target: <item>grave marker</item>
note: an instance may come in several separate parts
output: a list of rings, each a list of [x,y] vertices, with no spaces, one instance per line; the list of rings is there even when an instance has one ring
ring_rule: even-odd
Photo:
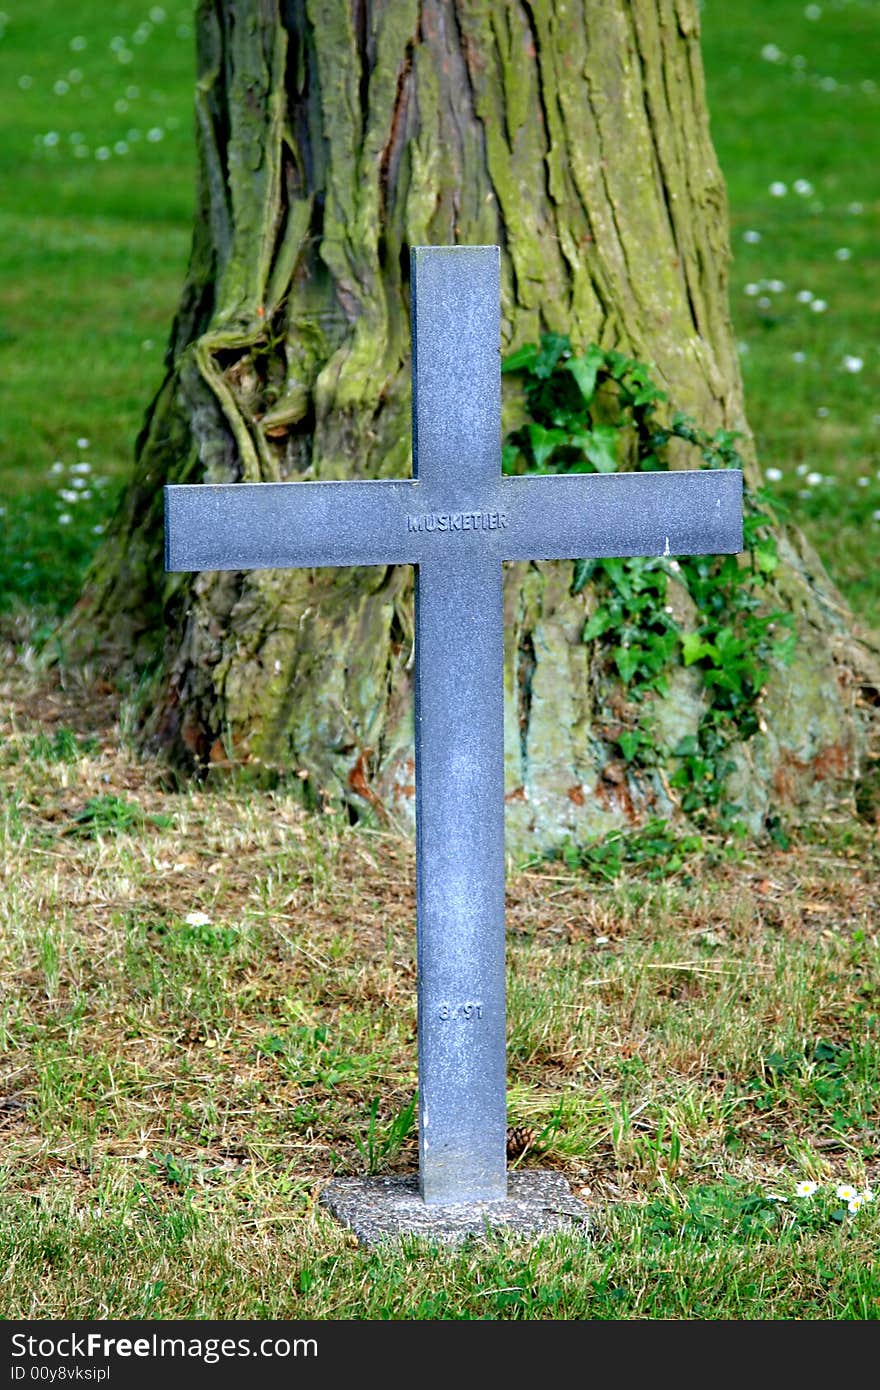
[[[183,485],[166,487],[166,569],[178,571],[356,565],[412,564],[416,567],[415,713],[420,1197],[428,1207],[506,1202],[506,1133],[502,562],[508,560],[733,553],[742,549],[741,475],[737,470],[502,477],[498,247],[422,247],[412,249],[413,478],[396,480]]]

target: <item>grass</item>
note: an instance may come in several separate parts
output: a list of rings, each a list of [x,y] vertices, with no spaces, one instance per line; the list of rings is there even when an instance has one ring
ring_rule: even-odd
[[[393,1250],[362,1251],[317,1202],[330,1175],[413,1171],[417,1160],[413,847],[394,835],[305,814],[294,782],[259,795],[234,784],[178,787],[127,750],[125,704],[84,672],[63,669],[54,687],[40,680],[33,652],[71,601],[126,471],[145,404],[161,376],[161,355],[185,264],[192,196],[190,13],[175,5],[145,33],[149,5],[45,2],[4,21],[0,50],[11,79],[1,114],[0,166],[16,198],[3,211],[0,452],[0,582],[7,607],[0,673],[0,1305],[6,1318],[565,1319],[872,1319],[880,1316],[880,1200],[851,1211],[837,1187],[880,1188],[880,857],[875,826],[840,820],[764,848],[706,840],[684,852],[660,839],[651,851],[510,867],[508,899],[508,1123],[521,1134],[510,1163],[560,1170],[590,1209],[593,1225],[529,1245],[497,1236],[450,1253],[412,1240]],[[730,188],[734,248],[732,304],[752,426],[775,485],[865,619],[878,616],[877,352],[873,334],[878,144],[870,39],[880,17],[877,3],[826,4],[815,21],[801,3],[707,0],[702,8],[714,138]],[[818,313],[796,295],[802,289],[828,304]]]
[[[816,7],[793,1],[761,6],[750,0],[708,1],[703,5],[704,49],[713,139],[727,184],[731,210],[731,309],[739,342],[748,413],[764,470],[771,470],[772,485],[821,554],[850,603],[868,624],[880,624],[880,573],[876,561],[880,540],[880,355],[877,344],[878,269],[875,249],[880,229],[880,89],[872,56],[880,24],[877,0],[839,0]]]
[[[127,753],[115,697],[69,675],[67,688],[48,689],[22,668],[5,678],[0,705],[0,830],[5,891],[0,899],[0,1300],[7,1316],[41,1318],[875,1318],[880,1310],[880,1200],[852,1212],[836,1187],[880,1187],[880,938],[880,857],[872,830],[846,821],[788,846],[753,852],[707,843],[701,863],[654,881],[624,864],[617,876],[556,863],[510,870],[508,897],[508,1122],[522,1133],[511,1164],[558,1169],[590,1208],[594,1230],[557,1234],[533,1245],[498,1236],[446,1253],[414,1240],[387,1251],[362,1251],[316,1200],[329,1176],[412,1171],[416,1165],[414,877],[410,842],[305,812],[293,785],[257,797],[234,786],[168,789],[161,770]],[[803,1181],[819,1184],[812,1197],[796,1196]]]
[[[192,119],[194,65],[191,8],[176,1],[163,7],[121,0],[95,8],[81,0],[49,0],[37,6],[15,6],[0,24],[0,57],[6,77],[0,119],[0,184],[9,191],[0,212],[4,256],[0,273],[0,552],[0,604],[38,604],[51,614],[69,608],[131,462],[134,443],[149,398],[161,382],[163,355],[186,264],[193,204],[194,170]]]

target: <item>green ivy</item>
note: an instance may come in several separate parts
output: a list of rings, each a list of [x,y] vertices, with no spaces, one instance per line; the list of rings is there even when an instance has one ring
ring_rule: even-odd
[[[780,508],[763,489],[744,488],[743,555],[576,560],[571,589],[576,595],[590,582],[597,603],[583,630],[584,642],[594,642],[628,693],[631,714],[604,731],[632,772],[667,767],[669,785],[679,792],[681,809],[697,824],[736,829],[739,808],[724,796],[725,779],[734,766],[727,751],[734,742],[749,738],[760,728],[759,699],[767,679],[770,660],[789,661],[795,642],[791,616],[767,605],[767,585],[780,562],[773,530]],[[544,334],[539,345],[527,344],[503,359],[502,372],[521,375],[528,420],[507,436],[501,456],[506,474],[612,472],[620,468],[655,472],[667,469],[669,443],[676,439],[693,448],[704,468],[742,468],[734,431],[720,430],[710,435],[687,416],[674,411],[665,423],[656,418],[658,406],[669,402],[644,363],[594,345],[575,354],[566,335]],[[697,732],[672,748],[658,747],[651,729],[651,700],[668,693],[670,672],[676,664],[693,668],[701,674],[707,704]],[[682,631],[669,603],[668,585],[673,578],[683,586],[696,606],[700,624],[691,631]]]

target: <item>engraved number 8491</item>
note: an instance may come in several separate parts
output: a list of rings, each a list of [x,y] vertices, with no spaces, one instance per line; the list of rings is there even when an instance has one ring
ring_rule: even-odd
[[[439,1017],[442,1021],[452,1020],[460,1018],[467,1020],[482,1018],[482,1001],[465,1001],[456,1005],[447,1001],[443,1001],[438,1005]]]

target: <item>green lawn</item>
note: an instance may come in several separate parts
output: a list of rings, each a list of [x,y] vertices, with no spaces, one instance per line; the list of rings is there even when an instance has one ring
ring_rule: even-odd
[[[712,136],[728,186],[732,228],[732,315],[740,347],[748,413],[765,471],[827,562],[838,583],[866,622],[880,624],[880,355],[877,330],[880,307],[880,87],[875,60],[880,33],[880,6],[873,0],[812,4],[742,0],[706,0],[702,8]]]
[[[5,251],[0,272],[0,488],[3,595],[63,607],[73,601],[80,574],[131,460],[140,419],[161,377],[163,354],[187,258],[194,185],[192,13],[188,6],[49,0],[3,18],[0,42],[5,98],[0,111],[0,225]],[[849,599],[868,622],[880,621],[880,395],[876,324],[880,277],[880,87],[873,71],[880,17],[877,0],[841,0],[819,7],[794,0],[706,0],[701,7],[713,137],[728,184],[732,219],[732,314],[739,341],[749,417],[773,485],[820,550]],[[70,465],[87,463],[77,490],[96,476],[107,480],[82,508],[58,496],[72,491]]]
[[[0,493],[3,558],[0,575],[6,603],[14,596],[61,608],[72,602],[83,566],[100,539],[100,528],[132,459],[134,442],[145,408],[161,379],[163,355],[187,260],[193,200],[192,101],[194,62],[191,6],[109,3],[96,7],[78,0],[46,0],[38,6],[18,6],[0,23],[0,54],[5,98],[0,106],[0,232],[4,247],[0,280]],[[58,496],[61,490],[92,492],[84,507]]]

